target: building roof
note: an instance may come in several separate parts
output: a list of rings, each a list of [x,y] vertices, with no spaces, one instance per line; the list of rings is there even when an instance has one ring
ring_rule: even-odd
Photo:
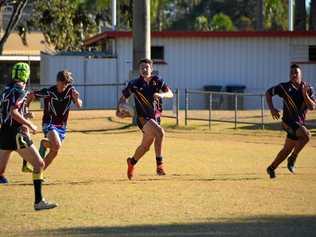
[[[267,32],[264,31],[260,32],[251,31],[221,32],[212,32],[214,31],[205,32],[189,31],[191,32],[177,31],[163,31],[159,32],[151,32],[152,37],[163,38],[217,38],[246,37],[250,38],[259,37],[259,38],[266,37],[274,38],[275,37],[316,37],[316,31],[303,32],[289,31]],[[108,31],[96,35],[90,38],[86,39],[85,44],[87,46],[95,44],[108,38],[132,38],[132,32],[128,31]]]
[[[52,51],[53,47],[46,44],[45,41],[43,34],[39,32],[32,32],[27,34],[27,45],[24,45],[18,33],[14,32],[10,34],[10,35],[4,46],[3,53],[3,55],[8,55],[25,56],[30,55],[35,56],[39,56],[41,51]]]

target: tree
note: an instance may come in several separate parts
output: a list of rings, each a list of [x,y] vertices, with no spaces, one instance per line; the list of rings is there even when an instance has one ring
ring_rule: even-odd
[[[0,54],[4,53],[3,52],[4,45],[7,40],[12,32],[15,28],[20,20],[24,10],[27,4],[28,0],[11,1],[7,1],[1,0],[0,3],[0,8],[4,6],[4,4],[9,4],[13,6],[13,10],[8,25],[7,25],[3,35],[1,38],[0,43]]]
[[[295,9],[294,26],[294,30],[299,31],[305,31],[306,29],[306,11],[305,0],[295,0]]]
[[[310,10],[309,25],[309,30],[312,31],[316,31],[316,0],[311,0],[310,5]]]
[[[211,22],[210,21],[210,26],[211,30],[216,31],[232,31],[234,30],[234,26],[232,21],[231,21],[230,17],[222,13],[220,13],[213,16]]]
[[[89,14],[84,7],[85,2],[78,0],[52,0],[50,1],[34,0],[34,11],[32,19],[28,25],[38,28],[43,34],[47,43],[53,45],[57,51],[63,50],[64,51],[70,51],[81,50],[85,38],[96,32],[96,25],[92,15]]]
[[[286,30],[287,28],[287,3],[286,5],[287,0],[265,0],[264,3],[264,17],[265,15],[264,21],[265,29],[268,30]]]
[[[195,24],[194,26],[195,30],[202,31],[209,31],[210,29],[208,20],[206,16],[200,16],[195,19]]]
[[[259,0],[257,1],[257,5],[256,9],[257,11],[256,22],[256,29],[260,31],[263,31],[264,29],[264,0]],[[248,19],[250,20],[249,17]],[[248,26],[249,28],[249,25]]]

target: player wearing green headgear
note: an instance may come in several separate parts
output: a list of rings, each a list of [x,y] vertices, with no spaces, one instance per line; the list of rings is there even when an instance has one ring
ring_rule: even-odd
[[[29,131],[33,133],[37,132],[37,127],[25,117],[28,93],[25,87],[30,75],[30,69],[28,64],[24,63],[16,63],[12,70],[12,82],[7,85],[0,96],[0,120],[1,124],[0,133],[0,183],[8,183],[7,179],[3,176],[4,172],[9,159],[12,152],[15,151],[25,160],[29,162],[33,167],[33,181],[35,197],[34,209],[37,210],[50,209],[58,206],[54,203],[47,202],[42,196],[42,182],[43,176],[42,172],[44,165],[45,165],[31,139]]]
[[[30,68],[28,64],[27,63],[19,62],[14,65],[12,71],[12,80],[19,81],[24,82],[22,83],[27,83],[28,80],[30,76]]]

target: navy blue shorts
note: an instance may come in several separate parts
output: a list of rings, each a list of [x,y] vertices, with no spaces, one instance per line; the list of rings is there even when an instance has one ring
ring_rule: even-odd
[[[287,133],[287,138],[294,140],[298,140],[298,138],[296,134],[296,131],[302,126],[301,124],[297,122],[293,122],[289,123],[282,122],[282,126],[283,128]]]
[[[142,130],[144,126],[147,122],[148,121],[151,119],[155,120],[160,126],[161,120],[161,118],[159,117],[155,118],[145,117],[137,117],[137,121],[136,122],[139,128]]]

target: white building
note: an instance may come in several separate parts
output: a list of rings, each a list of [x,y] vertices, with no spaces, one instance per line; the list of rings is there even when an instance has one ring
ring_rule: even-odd
[[[246,85],[246,92],[255,93],[262,93],[269,87],[282,81],[288,81],[289,67],[292,63],[297,63],[302,66],[305,80],[316,86],[316,32],[152,32],[152,57],[155,63],[154,67],[173,89],[178,88],[183,92],[185,88],[194,89],[202,89],[207,85],[220,85],[224,87],[228,85]],[[129,78],[129,73],[132,67],[132,32],[105,32],[87,40],[86,45],[90,47],[100,46],[110,51],[113,40],[116,46],[112,58],[96,58],[92,59],[82,56],[56,56],[42,55],[41,70],[41,84],[50,84],[54,82],[57,71],[66,68],[73,71],[79,83],[117,83],[126,82]],[[84,91],[87,107],[96,107],[113,106],[118,94],[114,88],[89,87]],[[249,99],[244,102],[246,108],[254,108],[254,103]]]

